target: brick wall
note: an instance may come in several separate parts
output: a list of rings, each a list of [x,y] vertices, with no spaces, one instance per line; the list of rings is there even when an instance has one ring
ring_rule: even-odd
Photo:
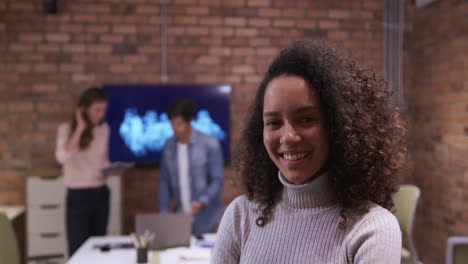
[[[105,83],[160,83],[161,35],[161,7],[158,0],[98,1],[63,1],[58,15],[43,15],[38,1],[0,1],[0,48],[2,56],[0,67],[1,113],[4,118],[0,125],[0,133],[3,139],[0,145],[0,203],[15,204],[24,204],[24,178],[30,175],[60,175],[60,168],[53,158],[56,125],[69,118],[77,95],[85,88],[91,85]],[[237,142],[245,112],[264,71],[274,55],[293,39],[308,38],[319,38],[328,39],[351,50],[353,55],[365,63],[381,69],[382,53],[382,34],[381,27],[382,5],[379,1],[302,1],[266,0],[232,1],[210,0],[176,0],[167,5],[168,63],[169,81],[174,82],[231,83],[233,87],[231,110],[231,142]],[[132,170],[123,176],[124,189],[124,231],[132,230],[134,213],[151,212],[156,209],[157,170]],[[233,187],[231,179],[226,181],[225,196],[226,203],[239,193],[239,188]],[[226,176],[232,178],[234,172],[227,167]]]
[[[412,129],[414,164],[414,182],[423,190],[415,225],[417,247],[424,263],[444,263],[446,239],[450,235],[468,235],[468,163],[466,159],[468,155],[468,16],[468,1],[447,0],[436,2],[415,11],[413,34],[410,38],[412,49],[413,71],[413,83],[411,99]]]
[[[159,0],[95,1],[63,1],[58,15],[44,15],[38,0],[0,1],[0,70],[1,112],[0,133],[2,140],[0,147],[0,203],[24,203],[24,178],[30,175],[57,175],[60,169],[53,156],[56,128],[57,124],[68,119],[77,96],[83,89],[91,85],[106,83],[160,83],[161,35],[161,8]],[[243,117],[257,85],[268,64],[279,49],[287,45],[291,40],[303,38],[319,38],[328,39],[351,50],[354,56],[366,63],[381,69],[382,53],[382,33],[381,29],[382,1],[310,1],[254,0],[223,1],[219,0],[173,0],[167,5],[169,82],[231,83],[233,87],[231,110],[232,143],[238,139]],[[156,181],[153,176],[144,180]]]

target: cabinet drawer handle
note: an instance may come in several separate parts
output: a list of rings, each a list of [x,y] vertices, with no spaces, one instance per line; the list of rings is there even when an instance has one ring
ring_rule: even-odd
[[[40,237],[45,238],[54,238],[59,237],[59,233],[42,233],[41,232]]]
[[[47,204],[45,205],[41,205],[40,208],[45,210],[52,209],[58,209],[59,207],[59,205],[57,204]]]

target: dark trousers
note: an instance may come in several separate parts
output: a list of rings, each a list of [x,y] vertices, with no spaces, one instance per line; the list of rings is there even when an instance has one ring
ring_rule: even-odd
[[[109,198],[110,194],[107,186],[97,188],[75,189],[67,189],[66,206],[66,225],[68,241],[69,256],[71,257],[82,244],[91,236],[102,236],[106,235],[107,226],[109,214]]]

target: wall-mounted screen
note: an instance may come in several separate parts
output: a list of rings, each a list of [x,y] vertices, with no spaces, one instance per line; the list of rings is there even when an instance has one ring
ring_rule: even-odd
[[[223,84],[219,85],[187,84],[169,84],[147,85],[123,84],[119,85],[104,85],[103,88],[109,99],[106,119],[110,126],[111,130],[109,149],[110,161],[118,161],[135,162],[136,164],[153,165],[159,164],[162,149],[166,140],[174,135],[166,111],[167,107],[174,101],[180,98],[191,98],[197,106],[197,112],[191,123],[193,128],[217,138],[221,144],[225,161],[230,160],[230,146],[229,142],[230,134],[229,126],[230,122],[230,104],[231,86]]]

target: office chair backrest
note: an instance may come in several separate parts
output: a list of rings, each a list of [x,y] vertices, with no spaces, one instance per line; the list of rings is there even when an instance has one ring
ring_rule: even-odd
[[[466,237],[450,237],[447,242],[446,257],[446,264],[464,264],[468,263],[468,236],[464,236]]]
[[[400,186],[399,191],[394,195],[393,200],[395,207],[395,215],[400,225],[402,232],[405,236],[410,235],[412,231],[414,218],[418,201],[420,196],[420,190],[417,186],[404,184]]]
[[[13,228],[12,224],[5,214],[1,213],[0,214],[0,263],[19,264],[20,262],[18,243]]]

